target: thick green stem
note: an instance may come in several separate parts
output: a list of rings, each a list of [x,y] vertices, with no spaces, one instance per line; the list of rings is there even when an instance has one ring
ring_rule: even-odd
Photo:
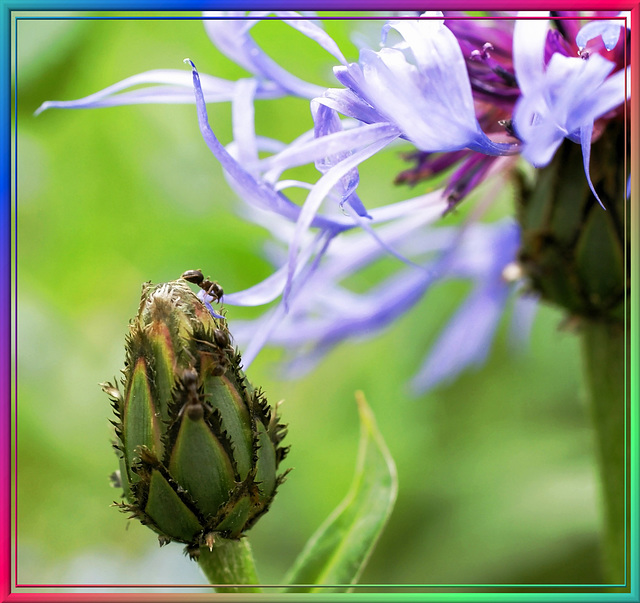
[[[628,345],[625,345],[625,329],[618,323],[592,322],[584,325],[582,338],[585,375],[596,438],[605,525],[605,534],[603,548],[606,578],[616,584],[624,583],[626,549],[626,469],[626,429],[630,395],[625,395],[625,378],[628,379],[628,365],[625,361]]]
[[[238,540],[223,540],[216,543],[211,550],[207,547],[201,547],[198,562],[201,569],[211,584],[215,586],[217,592],[225,593],[252,592],[261,592],[261,588],[253,587],[245,587],[240,585],[251,585],[259,583],[250,546],[246,538]]]

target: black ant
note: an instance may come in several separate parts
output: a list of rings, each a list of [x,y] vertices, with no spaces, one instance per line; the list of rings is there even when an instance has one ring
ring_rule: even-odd
[[[219,302],[221,300],[224,293],[222,288],[216,281],[212,281],[208,279],[205,279],[201,270],[187,270],[182,274],[181,278],[187,281],[195,284],[205,291],[210,296]]]
[[[198,343],[213,349],[213,351],[206,351],[201,348],[199,353],[210,356],[214,359],[215,364],[212,369],[212,376],[223,376],[229,367],[229,356],[234,354],[234,349],[231,345],[229,335],[224,331],[220,329],[214,329],[213,336],[214,344],[210,341],[199,339],[194,339]]]
[[[204,405],[200,398],[198,391],[198,373],[192,368],[188,368],[183,371],[182,377],[182,381],[186,394],[186,401],[179,413],[179,418],[185,410],[189,419],[196,421],[204,417]]]

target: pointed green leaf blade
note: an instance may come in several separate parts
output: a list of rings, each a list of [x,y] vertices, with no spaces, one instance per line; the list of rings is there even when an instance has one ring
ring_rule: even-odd
[[[156,453],[161,449],[158,420],[156,416],[156,411],[147,374],[147,365],[144,358],[139,358],[134,368],[130,388],[126,395],[123,420],[124,450],[128,467],[140,456],[136,452],[137,446],[145,446]]]
[[[224,425],[231,441],[234,445],[234,456],[241,480],[246,478],[252,466],[252,447],[253,435],[251,429],[251,421],[248,408],[241,396],[238,388],[230,381],[228,377],[224,376],[208,376],[205,383],[205,391],[208,395],[207,400],[213,408],[219,411]]]
[[[158,470],[154,469],[151,474],[148,498],[145,511],[154,521],[160,530],[168,534],[172,534],[174,538],[178,538],[185,542],[190,542],[202,528],[200,523],[194,513],[187,507],[173,488]]]
[[[347,592],[358,579],[393,508],[397,491],[397,480],[395,464],[378,429],[372,412],[366,402],[362,392],[356,392],[356,398],[360,414],[361,434],[356,470],[351,487],[346,497],[309,540],[285,579],[285,583],[290,585],[285,592]],[[332,585],[332,588],[313,588],[314,585]]]
[[[169,470],[172,476],[191,496],[204,516],[215,514],[219,506],[229,498],[229,493],[234,487],[234,472],[230,461],[222,445],[211,431],[203,418],[192,420],[185,411],[169,464]]]

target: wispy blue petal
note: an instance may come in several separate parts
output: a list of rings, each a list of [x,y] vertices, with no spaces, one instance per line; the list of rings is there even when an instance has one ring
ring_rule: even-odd
[[[195,94],[199,126],[204,140],[211,151],[221,164],[226,173],[233,180],[234,188],[239,194],[243,200],[263,209],[267,209],[286,217],[295,222],[301,214],[300,208],[288,199],[274,190],[273,187],[255,177],[240,164],[225,148],[218,140],[208,122],[208,116],[200,82],[199,74],[193,63],[189,59],[185,59],[192,67],[193,90]],[[308,217],[309,225],[331,228],[335,225],[332,221],[314,214]]]
[[[276,328],[280,328],[285,316],[289,311],[288,301],[284,295],[279,305],[267,315],[266,320],[258,321],[258,327],[255,331],[243,354],[244,366],[247,367],[253,360],[273,333]],[[315,273],[321,260],[333,238],[334,234],[327,232],[322,232],[317,236],[315,242],[317,246],[316,256],[314,261],[305,265],[300,267],[300,273],[295,283],[288,283],[295,286],[292,291],[292,297],[295,298],[295,294],[302,290],[307,282]]]
[[[287,283],[284,294],[285,300],[288,296],[291,288],[291,284],[296,265],[300,239],[311,225],[323,201],[339,180],[351,170],[365,160],[374,155],[397,137],[397,130],[393,127],[382,124],[377,128],[378,138],[366,148],[356,152],[333,167],[319,179],[305,201],[296,224],[296,230],[289,248],[289,267]]]
[[[285,285],[287,281],[287,264],[283,266],[267,278],[251,288],[238,292],[229,294],[225,294],[225,303],[232,305],[245,306],[255,306],[267,304],[276,299],[283,293]],[[316,236],[314,241],[309,244],[302,247],[298,266],[304,266],[313,255],[318,252],[318,246],[320,241],[323,248],[325,235],[320,234]]]
[[[606,209],[596,192],[591,179],[589,166],[590,160],[591,141],[593,130],[593,122],[580,127],[580,137],[584,169],[588,184],[593,194],[603,209]]]
[[[317,138],[311,138],[296,144],[292,144],[284,151],[276,155],[261,160],[261,170],[276,170],[278,173],[290,168],[320,161],[328,169],[320,170],[323,174],[344,159],[352,155],[354,151],[386,137],[392,136],[397,139],[399,132],[391,124],[371,124],[336,132]],[[334,159],[328,163],[329,158]]]
[[[597,89],[596,93],[589,98],[585,98],[580,105],[575,117],[576,121],[594,119],[594,120],[621,105],[626,99],[630,98],[631,90],[631,70],[628,66],[626,70],[619,70],[608,77]],[[594,55],[588,60],[590,61],[600,55]]]
[[[316,139],[322,139],[326,140],[326,136],[343,130],[343,125],[336,111],[318,103],[312,102],[311,106],[314,123],[314,135]],[[359,180],[359,174],[356,167],[339,180],[337,192],[344,204],[347,200],[360,216],[366,215],[366,210],[355,193]],[[352,149],[344,149],[335,153],[327,153],[324,157],[315,160],[315,167],[321,173],[325,173],[342,160],[351,155]],[[350,199],[353,195],[355,202]]]
[[[100,91],[79,99],[68,101],[46,101],[37,109],[36,115],[49,108],[93,108],[137,104],[193,104],[195,100],[193,95],[192,80],[189,74],[181,70],[152,70],[129,77]],[[203,74],[200,81],[206,102],[224,102],[232,100],[235,89],[235,82]],[[283,96],[283,91],[268,82],[262,82],[257,86],[256,99],[277,98]],[[145,84],[153,84],[153,86],[127,92],[122,92],[132,87]]]
[[[322,96],[313,100],[333,109],[346,116],[354,118],[367,124],[388,122],[388,119],[361,98],[353,91],[349,89],[327,89]],[[348,73],[346,68],[334,68],[334,73],[337,79],[343,83],[349,79],[344,76]]]
[[[324,29],[314,22],[306,18],[301,17],[300,13],[289,11],[276,11],[275,14],[284,19],[286,24],[295,29],[315,42],[321,47],[337,59],[341,63],[345,65],[347,61],[336,43]]]
[[[251,172],[251,166],[255,165],[258,159],[258,150],[255,132],[254,115],[254,102],[257,85],[255,79],[245,79],[237,81],[232,104],[232,124],[234,140],[238,149],[236,159]]]

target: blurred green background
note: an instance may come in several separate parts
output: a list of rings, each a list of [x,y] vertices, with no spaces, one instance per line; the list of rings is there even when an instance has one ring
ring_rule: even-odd
[[[122,369],[127,322],[137,311],[141,282],[173,280],[186,269],[201,268],[231,292],[253,285],[271,272],[261,253],[268,233],[237,216],[238,203],[201,138],[193,105],[151,105],[75,111],[49,110],[35,118],[32,114],[43,101],[80,98],[136,73],[157,68],[183,69],[182,58],[191,57],[202,72],[234,79],[243,73],[211,46],[200,21],[121,21],[19,20],[17,30],[18,205],[17,210],[18,358],[17,474],[18,581],[26,584],[203,583],[198,567],[184,558],[179,544],[160,549],[153,533],[109,506],[118,495],[106,478],[117,466],[111,446],[110,405],[97,383],[113,378]],[[418,398],[409,393],[408,383],[428,348],[467,288],[452,282],[435,290],[380,337],[339,347],[309,376],[294,382],[277,379],[278,350],[266,349],[250,367],[249,378],[264,387],[272,403],[284,398],[283,417],[288,424],[291,452],[284,465],[294,468],[267,515],[249,532],[262,581],[277,584],[311,534],[346,494],[354,468],[359,430],[354,390],[363,389],[399,469],[397,506],[360,582],[375,584],[497,583],[598,583],[602,578],[598,569],[599,525],[592,438],[581,385],[578,342],[572,334],[558,330],[561,314],[549,308],[540,309],[529,346],[517,354],[509,344],[505,320],[487,366]],[[257,26],[255,36],[295,75],[332,86],[332,58],[279,22]],[[366,162],[361,169],[361,197],[374,206],[421,193],[392,186],[393,177],[404,165],[395,149]],[[311,125],[308,102],[289,100],[259,102],[255,111],[259,133],[289,141]],[[223,144],[231,140],[229,105],[209,105],[210,122]],[[336,20],[325,25],[351,61],[357,56],[348,36],[355,24]],[[255,316],[255,310],[229,308],[229,318]],[[511,211],[508,197],[498,206],[501,212]]]

